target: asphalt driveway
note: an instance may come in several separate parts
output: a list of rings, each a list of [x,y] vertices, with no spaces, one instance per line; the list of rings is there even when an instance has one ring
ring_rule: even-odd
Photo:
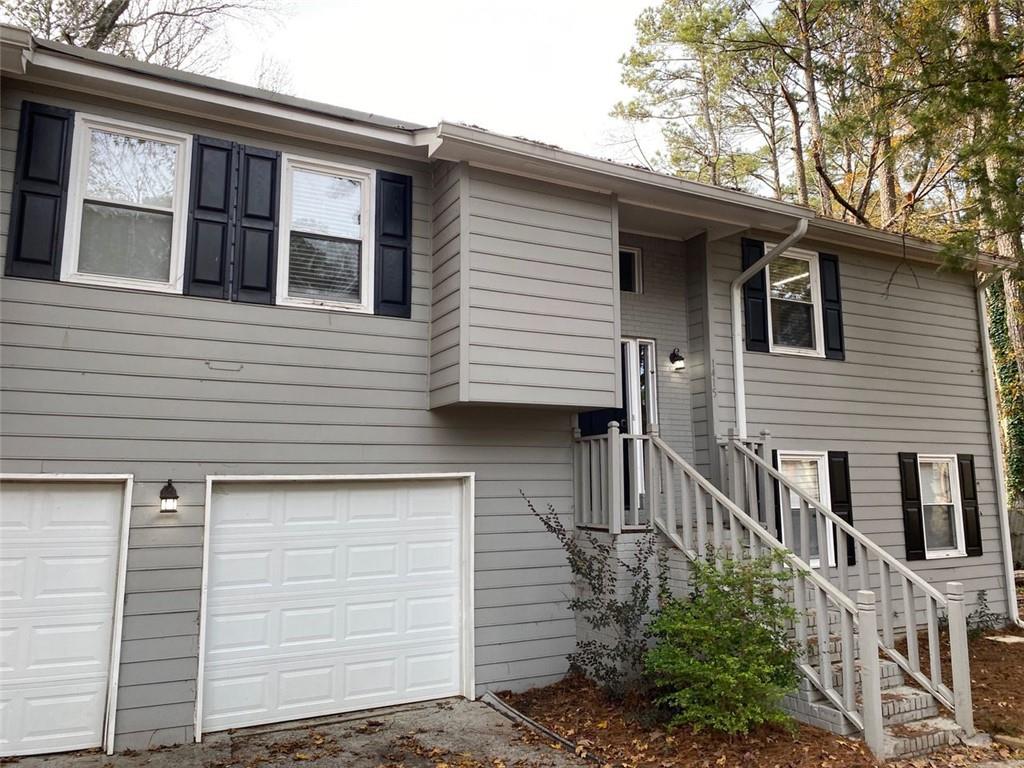
[[[205,736],[202,744],[190,744],[108,756],[95,751],[28,757],[3,762],[22,768],[245,768],[272,768],[276,766],[300,766],[304,768],[486,768],[580,768],[586,762],[549,747],[545,740],[511,722],[482,702],[449,699],[440,701],[354,714],[216,733]]]

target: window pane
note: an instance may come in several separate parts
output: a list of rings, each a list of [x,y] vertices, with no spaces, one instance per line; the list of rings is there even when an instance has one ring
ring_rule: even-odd
[[[166,213],[150,212],[84,203],[78,270],[84,273],[134,278],[167,283],[169,279],[173,215]]]
[[[769,266],[769,273],[771,284],[771,295],[773,299],[780,299],[795,301],[812,302],[812,294],[810,272],[811,262],[801,259],[797,259],[783,256],[772,262]]]
[[[935,461],[921,460],[920,469],[922,489],[922,500],[924,504],[953,504],[951,477],[952,463],[947,461]]]
[[[623,250],[619,254],[620,290],[626,292],[636,292],[638,287],[636,283],[636,252]]]
[[[361,239],[361,209],[362,185],[358,180],[301,170],[295,170],[293,174],[291,208],[291,227],[308,234],[356,240]]]
[[[816,501],[820,501],[821,497],[819,461],[813,458],[783,458],[780,462],[780,471],[799,489]],[[789,529],[786,533],[786,545],[792,549],[798,548],[801,538],[800,498],[790,492],[790,502],[791,516]],[[808,522],[810,529],[810,556],[817,557],[819,552],[817,529],[814,512],[809,511]]]
[[[777,299],[772,299],[771,304],[773,341],[776,346],[815,349],[813,314],[813,304],[799,303]]]
[[[954,522],[955,514],[953,505],[949,504],[924,506],[925,539],[928,550],[955,550],[957,546]]]
[[[653,396],[652,387],[652,380],[654,373],[652,363],[652,345],[645,343],[638,343],[639,373],[638,377],[641,424],[642,430],[646,433],[649,429],[653,421],[651,412]]]
[[[288,295],[292,297],[309,298],[317,300],[356,303],[361,302],[360,277],[361,269],[360,244],[348,241],[338,241],[312,237],[292,232],[290,238],[288,273]]]
[[[145,206],[173,207],[177,145],[97,130],[92,130],[85,197],[89,198]]]

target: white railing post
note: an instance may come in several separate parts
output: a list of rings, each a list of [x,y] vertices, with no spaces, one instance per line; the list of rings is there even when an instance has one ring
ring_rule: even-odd
[[[735,448],[736,433],[734,429],[729,429],[727,434],[726,455],[727,470],[729,481],[728,485],[725,490],[731,501],[738,506],[742,506],[742,497],[740,489],[740,475],[738,467],[738,463],[739,455]]]
[[[954,706],[956,721],[969,738],[975,734],[972,697],[968,641],[965,609],[963,597],[963,584],[959,582],[948,582],[946,586],[946,594],[948,605],[948,621]]]
[[[762,498],[765,519],[764,523],[766,528],[773,537],[781,541],[781,532],[778,528],[777,521],[777,515],[775,507],[776,497],[774,490],[775,484],[773,479],[765,468],[763,472],[762,485]],[[770,431],[764,429],[760,434],[762,441],[762,460],[768,465],[772,465],[773,461],[772,436]]]
[[[577,427],[572,429],[573,439],[573,465],[574,487],[574,518],[576,526],[582,525],[584,521],[582,500],[583,496],[582,448],[581,439],[581,430]]]
[[[858,614],[860,674],[863,712],[862,716],[865,742],[877,758],[884,758],[883,721],[876,605],[875,593],[869,590],[859,590],[857,594],[857,608]],[[843,664],[854,664],[854,659],[843,658]]]
[[[621,534],[624,511],[623,484],[623,448],[618,421],[611,421],[608,425],[608,475],[607,479],[609,524],[609,533],[613,535]]]

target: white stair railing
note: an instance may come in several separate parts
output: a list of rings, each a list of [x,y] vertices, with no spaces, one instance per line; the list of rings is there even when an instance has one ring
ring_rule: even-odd
[[[857,604],[797,556],[654,434],[650,441],[649,480],[649,516],[655,526],[692,561],[705,557],[709,547],[730,552],[736,558],[757,556],[771,552],[780,552],[782,566],[799,617],[793,626],[798,646],[808,652],[798,663],[799,672],[865,736],[865,741],[876,754],[882,755],[882,715],[879,680],[877,633],[872,629],[877,623],[875,596],[869,590],[858,594]],[[857,664],[858,648],[862,658],[875,659],[874,663]],[[832,637],[832,626],[838,627],[838,639]],[[815,617],[811,627],[806,617]]]
[[[812,562],[810,531],[815,530],[820,544],[815,573],[845,596],[855,589],[847,555],[853,551],[858,590],[872,590],[876,585],[881,597],[881,650],[940,704],[955,713],[957,723],[969,736],[974,733],[967,637],[961,583],[950,582],[945,595],[825,505],[811,497],[772,465],[769,433],[763,433],[760,440],[743,440],[733,437],[720,443],[723,461],[724,482],[733,500],[766,530],[781,540],[776,530],[775,487],[783,514],[797,512],[788,500],[798,501],[799,509],[790,547],[803,562]],[[946,640],[951,667],[953,690],[943,680],[941,654],[943,639],[939,624],[943,612],[949,625]],[[925,633],[928,661],[923,666],[919,633]],[[831,564],[828,550],[834,541],[835,563]],[[896,644],[901,638],[907,644],[905,653]],[[903,637],[896,632],[901,625],[902,618]]]

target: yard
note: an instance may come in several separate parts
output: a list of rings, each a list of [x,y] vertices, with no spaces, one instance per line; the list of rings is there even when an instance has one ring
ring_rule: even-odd
[[[862,742],[839,737],[809,726],[798,725],[791,731],[764,727],[747,736],[732,739],[708,732],[697,733],[683,728],[669,731],[659,725],[655,712],[648,702],[635,697],[619,703],[608,700],[594,684],[580,677],[570,677],[556,684],[519,694],[503,694],[503,698],[515,708],[609,765],[631,768],[711,768],[747,765],[786,768],[867,768],[877,763]],[[989,639],[994,633],[1024,638],[1024,631],[989,633],[970,642],[975,712],[978,727],[991,733],[1024,734],[1024,643],[1007,644]],[[1024,755],[998,743],[986,748],[955,747],[928,756],[888,763],[897,768],[953,768],[1015,758],[1022,759]]]

